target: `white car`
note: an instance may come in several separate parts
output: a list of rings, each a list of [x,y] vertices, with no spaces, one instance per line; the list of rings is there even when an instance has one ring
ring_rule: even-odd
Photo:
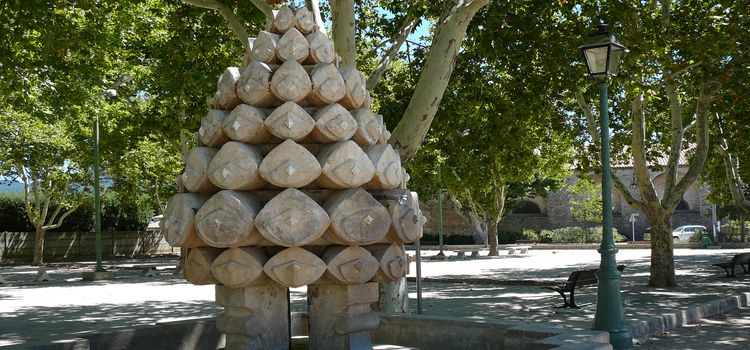
[[[160,222],[163,218],[163,215],[157,215],[153,217],[152,217],[149,222],[146,228],[146,231],[161,231]]]
[[[697,232],[705,232],[707,227],[700,225],[686,225],[675,228],[672,232],[672,234],[674,241],[678,241],[687,242],[692,235]]]

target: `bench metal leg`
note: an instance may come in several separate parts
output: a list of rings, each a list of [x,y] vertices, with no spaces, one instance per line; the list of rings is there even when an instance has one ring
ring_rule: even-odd
[[[730,267],[732,268],[725,268],[725,269],[727,272],[727,277],[736,277],[734,269],[734,265]]]
[[[555,308],[566,308],[570,307],[567,297],[563,291],[558,291],[560,290],[556,291],[560,294],[564,301],[564,304],[560,306],[556,306]]]
[[[573,309],[577,309],[579,308],[576,304],[574,298],[575,293],[575,289],[572,289],[570,293],[570,302],[569,307]]]
[[[479,251],[472,251],[471,257],[473,258],[477,258],[481,255],[479,255]]]

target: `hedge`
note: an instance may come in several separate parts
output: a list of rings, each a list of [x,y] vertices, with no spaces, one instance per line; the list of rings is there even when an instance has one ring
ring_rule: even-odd
[[[132,201],[122,201],[112,194],[102,197],[102,231],[134,231],[143,230],[154,213],[150,208],[140,207]],[[0,232],[33,232],[34,228],[25,214],[25,204],[21,194],[0,194]],[[62,226],[55,231],[68,232],[79,232],[92,231],[94,227],[94,203],[93,198],[87,198],[84,203],[64,220]],[[51,216],[55,209],[54,205],[49,211]]]

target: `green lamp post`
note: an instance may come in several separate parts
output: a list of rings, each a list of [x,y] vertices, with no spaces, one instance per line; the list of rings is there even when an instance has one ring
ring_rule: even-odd
[[[95,244],[96,266],[93,274],[88,272],[83,274],[85,280],[110,279],[112,276],[105,271],[102,264],[103,251],[102,247],[101,226],[101,209],[100,186],[100,177],[99,130],[99,109],[95,114],[95,119],[93,129],[93,146],[94,164],[93,168],[94,176],[94,186],[95,214],[94,218],[95,224]],[[104,99],[110,99],[117,96],[117,89],[134,79],[132,76],[123,75],[99,96]]]
[[[615,349],[632,349],[632,337],[625,319],[620,289],[620,274],[616,267],[616,254],[618,250],[615,245],[612,229],[613,220],[612,215],[612,196],[611,189],[612,185],[610,161],[610,142],[608,112],[608,77],[613,77],[618,74],[622,56],[628,50],[617,39],[616,35],[612,34],[606,24],[600,24],[598,33],[592,35],[587,38],[585,45],[580,47],[585,58],[589,73],[598,83],[600,95],[600,124],[601,146],[602,180],[602,197],[603,235],[600,249],[601,259],[600,267],[597,274],[598,280],[596,312],[593,325],[594,330],[606,331],[610,333],[610,342]]]

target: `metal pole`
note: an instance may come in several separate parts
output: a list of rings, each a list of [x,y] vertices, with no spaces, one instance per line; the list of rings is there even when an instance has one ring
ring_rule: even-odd
[[[103,272],[104,270],[102,266],[102,249],[101,226],[101,212],[100,189],[100,168],[99,145],[99,115],[97,110],[94,128],[94,186],[95,208],[95,239],[96,261],[96,272]]]
[[[417,300],[417,314],[422,314],[422,292],[421,269],[421,246],[420,239],[417,239],[415,243],[416,243],[416,278]]]
[[[439,236],[439,248],[440,250],[437,256],[444,257],[445,255],[443,250],[444,246],[443,239],[444,235],[443,222],[443,216],[442,203],[443,199],[442,190],[442,173],[441,166],[442,165],[438,164],[438,187],[439,185],[438,194],[438,199],[437,197],[438,205],[438,214]]]
[[[606,331],[610,332],[610,342],[614,349],[632,349],[632,337],[626,324],[620,290],[620,274],[616,268],[616,254],[618,250],[615,246],[612,230],[612,195],[611,190],[612,184],[610,162],[610,144],[608,110],[607,82],[602,82],[598,85],[600,92],[600,118],[601,140],[602,186],[602,196],[603,234],[601,246],[599,250],[601,257],[601,265],[597,273],[598,281],[596,311],[593,326],[594,330]]]

